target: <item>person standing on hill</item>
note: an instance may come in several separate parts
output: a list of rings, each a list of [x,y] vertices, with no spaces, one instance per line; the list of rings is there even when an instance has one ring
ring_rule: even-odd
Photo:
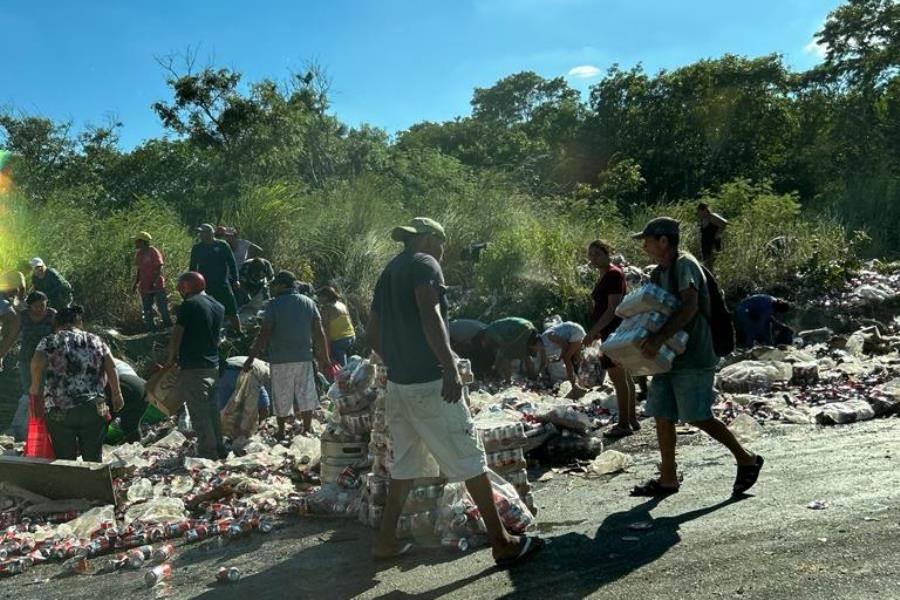
[[[154,303],[159,311],[163,327],[168,328],[172,326],[165,288],[165,281],[162,275],[164,261],[162,253],[155,247],[151,245],[152,237],[148,232],[143,231],[136,233],[134,242],[136,250],[134,261],[136,268],[136,273],[133,290],[139,292],[141,297],[144,320],[148,331],[156,330],[155,320]]]
[[[197,272],[186,272],[179,277],[177,288],[184,301],[180,305],[170,342],[167,368],[177,364],[180,369],[171,393],[176,394],[180,404],[186,404],[193,428],[197,434],[197,452],[200,457],[210,459],[224,458],[225,450],[222,442],[219,413],[211,393],[218,376],[219,358],[218,349],[225,309],[216,299],[205,293],[206,283],[203,276]]]
[[[45,337],[53,333],[54,329],[54,320],[57,313],[54,309],[48,308],[46,295],[41,292],[31,292],[26,298],[25,302],[26,308],[18,312],[16,320],[7,319],[11,328],[8,334],[13,338],[6,338],[7,331],[4,331],[4,344],[11,343],[17,336],[20,342],[18,357],[18,367],[21,395],[20,402],[9,429],[10,433],[18,440],[23,439],[26,433],[28,414],[28,396],[31,385],[31,361],[38,343]]]
[[[382,521],[372,549],[374,559],[389,559],[408,552],[412,545],[402,544],[396,539],[396,527],[414,479],[442,475],[452,482],[464,482],[484,520],[496,564],[505,568],[528,558],[543,546],[539,537],[512,537],[504,528],[495,505],[483,445],[476,435],[447,331],[447,304],[443,274],[440,265],[446,236],[443,227],[432,219],[419,217],[412,220],[409,226],[395,227],[391,238],[404,243],[404,249],[388,263],[376,283],[368,331],[368,339],[387,367],[388,382],[385,397],[385,412],[393,442],[394,463]]]
[[[4,369],[4,359],[13,346],[17,338],[19,329],[19,319],[16,309],[16,302],[19,292],[16,281],[12,278],[4,277],[0,282],[0,372]]]
[[[26,298],[26,309],[19,312],[19,322],[20,344],[18,360],[20,382],[22,386],[23,394],[27,394],[31,386],[31,373],[30,364],[36,348],[41,339],[53,333],[54,329],[54,320],[58,311],[48,307],[48,298],[43,292],[36,291],[30,293]]]
[[[275,296],[266,306],[260,331],[244,364],[244,370],[249,372],[252,368],[256,357],[266,350],[269,358],[274,411],[277,418],[279,439],[284,437],[286,424],[293,419],[296,407],[300,414],[304,433],[311,433],[313,411],[318,408],[319,398],[316,383],[316,369],[313,359],[315,354],[322,371],[331,365],[324,329],[319,311],[312,299],[296,290],[296,277],[290,271],[279,271],[273,280],[272,287]]]
[[[252,258],[261,257],[263,253],[263,249],[259,246],[246,239],[237,238],[237,229],[221,225],[216,228],[215,234],[217,238],[225,240],[232,249],[236,263],[239,269],[247,260]]]
[[[712,270],[714,265],[717,254],[721,252],[723,248],[722,241],[722,236],[728,223],[726,219],[717,213],[711,212],[707,203],[699,203],[697,209],[697,213],[699,221],[701,248],[701,260],[708,269]]]
[[[341,297],[334,288],[328,286],[318,289],[316,294],[329,343],[331,359],[337,364],[342,367],[346,364],[347,354],[355,339],[355,332],[347,306],[341,301]]]
[[[214,228],[209,224],[203,224],[196,229],[199,235],[199,242],[193,246],[187,271],[199,272],[205,280],[205,289],[207,294],[219,302],[224,308],[225,316],[230,322],[233,332],[238,335],[242,335],[243,331],[241,323],[237,315],[237,305],[233,290],[240,289],[239,276],[234,255],[228,243],[223,240],[219,240],[214,237]]]
[[[241,285],[236,297],[238,306],[242,308],[251,303],[255,308],[260,307],[270,298],[269,285],[275,274],[272,264],[268,260],[257,257],[248,260],[239,266],[240,279]]]
[[[591,325],[583,345],[588,346],[598,339],[604,341],[618,328],[622,320],[614,313],[628,291],[624,273],[619,267],[611,263],[611,246],[602,240],[595,240],[588,246],[588,258],[591,265],[601,274],[591,294],[593,305],[591,316]],[[641,429],[637,419],[635,406],[636,398],[635,387],[630,374],[604,355],[601,359],[601,366],[607,371],[615,389],[618,413],[618,422],[603,435],[608,438],[616,439],[628,436]]]
[[[655,417],[657,438],[661,456],[659,476],[635,487],[631,492],[632,496],[663,497],[679,492],[680,484],[675,461],[676,437],[676,421],[686,422],[700,429],[730,450],[737,462],[737,473],[731,494],[738,496],[750,489],[756,482],[763,464],[763,458],[746,450],[724,423],[713,416],[715,366],[719,359],[715,352],[709,318],[711,311],[711,299],[705,274],[699,262],[689,254],[679,252],[680,228],[678,221],[664,216],[649,221],[642,232],[634,234],[634,238],[643,240],[643,249],[658,265],[651,275],[651,281],[680,299],[680,306],[668,319],[665,325],[643,342],[642,353],[648,358],[655,357],[666,340],[683,329],[689,336],[685,352],[676,358],[670,371],[653,376],[645,409],[646,414]]]
[[[29,263],[33,270],[32,281],[33,290],[45,293],[50,307],[58,311],[67,306],[72,302],[72,288],[68,281],[55,269],[47,267],[43,260],[38,257],[30,259]]]

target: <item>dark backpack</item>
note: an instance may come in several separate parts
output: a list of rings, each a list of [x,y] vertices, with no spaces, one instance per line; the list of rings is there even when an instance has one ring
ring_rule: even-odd
[[[733,316],[727,308],[723,294],[714,275],[713,275],[703,264],[698,262],[706,280],[710,303],[710,314],[702,313],[710,327],[714,353],[720,357],[726,357],[734,351],[736,339]],[[672,268],[669,274],[669,283],[671,284],[676,270]],[[669,285],[671,291],[677,296],[677,285]]]
[[[702,263],[701,267],[707,282],[707,287],[710,299],[710,314],[706,315],[711,331],[714,350],[717,356],[724,357],[732,353],[735,348],[735,332],[733,316],[728,309],[722,292],[715,277]]]

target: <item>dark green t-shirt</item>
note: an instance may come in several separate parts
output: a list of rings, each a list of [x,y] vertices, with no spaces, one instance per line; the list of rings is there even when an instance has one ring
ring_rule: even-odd
[[[528,358],[529,354],[528,342],[532,335],[536,333],[536,329],[530,321],[516,317],[509,317],[493,321],[485,331],[485,336],[498,347],[498,355],[502,358],[511,360]]]
[[[388,369],[388,380],[398,384],[409,384],[426,383],[441,378],[443,373],[440,363],[429,345],[425,336],[415,296],[415,289],[421,285],[431,285],[437,290],[441,313],[446,327],[447,315],[446,291],[441,267],[435,258],[426,254],[403,251],[388,263],[377,282],[373,299],[372,310],[379,318],[383,359]]]
[[[710,311],[710,300],[705,276],[696,258],[687,253],[681,253],[675,264],[675,270],[659,266],[651,274],[651,281],[680,298],[680,292],[693,286],[698,292],[698,311],[695,317],[684,329],[689,337],[685,352],[673,360],[673,370],[692,369],[702,369],[715,367],[718,362],[718,358],[715,353],[708,318]]]
[[[184,333],[179,350],[178,365],[184,369],[218,368],[218,352],[219,338],[224,316],[224,307],[212,297],[204,293],[192,296],[184,301],[179,308],[177,320],[178,325],[184,327]]]

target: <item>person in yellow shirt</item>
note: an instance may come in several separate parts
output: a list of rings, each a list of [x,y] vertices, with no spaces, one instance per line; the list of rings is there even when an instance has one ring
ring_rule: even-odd
[[[341,297],[334,288],[327,286],[317,290],[316,295],[330,348],[331,359],[337,364],[343,367],[346,363],[347,354],[355,339],[355,332],[349,312],[345,304],[341,301]]]

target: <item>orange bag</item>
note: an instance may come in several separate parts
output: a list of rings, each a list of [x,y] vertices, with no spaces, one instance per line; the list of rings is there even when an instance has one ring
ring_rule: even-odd
[[[55,454],[52,443],[46,423],[44,412],[44,407],[42,399],[36,395],[29,395],[29,417],[27,427],[27,432],[24,450],[24,456],[34,458],[55,459]]]

